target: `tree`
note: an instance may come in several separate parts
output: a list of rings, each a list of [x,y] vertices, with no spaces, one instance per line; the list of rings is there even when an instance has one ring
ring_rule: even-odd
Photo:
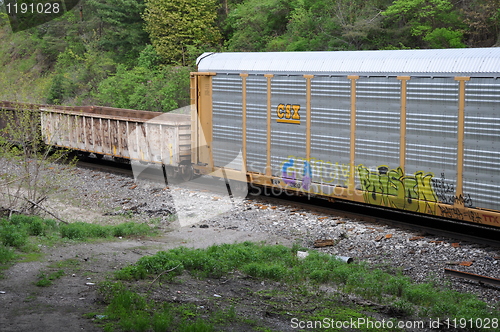
[[[476,0],[465,2],[461,9],[461,12],[464,17],[464,22],[467,26],[466,43],[469,47],[483,47],[500,46],[500,40],[499,36],[500,28],[500,0]]]
[[[396,0],[393,5],[389,6],[382,14],[394,20],[410,26],[410,30],[412,35],[420,38],[421,47],[443,48],[456,47],[465,47],[463,41],[464,37],[465,27],[463,20],[460,16],[460,11],[448,0]]]
[[[168,112],[174,109],[189,105],[190,101],[189,73],[194,68],[186,67],[179,67],[159,66],[156,64],[157,56],[152,46],[148,45],[142,52],[138,60],[138,65],[129,70],[122,65],[118,66],[117,73],[103,80],[98,86],[98,92],[94,94],[97,98],[99,103],[114,107],[145,110],[150,111]]]
[[[379,0],[366,1],[362,0],[299,0],[290,16],[290,21],[287,27],[287,38],[292,42],[287,46],[287,50],[336,50],[377,48],[374,42],[379,39],[381,28],[380,24],[382,20]]]
[[[135,65],[135,61],[144,47],[149,43],[149,38],[147,33],[144,29],[144,21],[141,16],[145,9],[145,5],[144,0],[87,0],[90,6],[89,10],[95,9],[102,23],[98,26],[99,36],[99,45],[103,50],[113,52],[116,61],[125,63],[129,66]]]
[[[68,160],[68,150],[54,149],[52,138],[43,135],[40,125],[43,115],[35,104],[10,103],[9,109],[0,108],[0,121],[4,125],[0,132],[0,155],[3,167],[10,171],[0,174],[0,196],[5,197],[1,202],[6,204],[0,208],[11,213],[36,214],[43,211],[56,216],[43,206],[43,202],[51,195],[56,193],[59,188],[67,179],[69,165],[61,165],[59,162]],[[67,135],[69,128],[54,128],[54,133],[62,136]]]
[[[213,47],[220,43],[221,35],[219,30],[215,25],[217,18],[217,12],[218,4],[216,0],[196,0],[192,1],[184,0],[146,0],[146,8],[143,17],[146,23],[145,29],[149,34],[151,41],[157,52],[164,59],[166,63],[186,65],[191,63],[199,54],[192,54],[193,50],[205,49]]]
[[[228,42],[228,48],[233,51],[264,51],[269,50],[268,45],[272,40],[280,37],[286,32],[288,21],[288,17],[292,9],[290,1],[280,0],[247,0],[239,5],[229,13],[228,22],[234,32]],[[281,50],[272,48],[271,50]]]

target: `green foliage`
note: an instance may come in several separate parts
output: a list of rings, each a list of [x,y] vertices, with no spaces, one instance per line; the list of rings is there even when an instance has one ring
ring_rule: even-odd
[[[183,0],[146,0],[146,8],[143,17],[146,25],[145,27],[158,54],[163,58],[166,63],[185,66],[193,64],[193,60],[200,54],[189,54],[189,46],[198,46],[211,47],[219,44],[221,36],[219,30],[215,25],[217,17],[217,9],[218,3],[214,0],[197,0],[193,1]]]
[[[99,47],[110,53],[115,61],[130,67],[136,64],[137,58],[143,49],[149,41],[148,35],[144,29],[144,22],[141,16],[144,12],[145,6],[144,0],[89,0],[88,3],[95,11],[97,16],[102,22],[100,28],[103,33],[98,42]]]
[[[453,47],[466,47],[463,42],[464,36],[464,28],[463,19],[460,13],[449,0],[397,0],[382,13],[386,16],[404,22],[410,27],[410,31],[413,36],[419,37],[424,47],[440,48]]]
[[[35,283],[36,286],[41,287],[47,287],[51,285],[53,281],[60,278],[66,274],[63,270],[59,270],[55,272],[53,272],[48,274],[43,272],[39,272],[38,279]]]
[[[0,264],[5,264],[11,261],[16,257],[15,253],[12,249],[7,246],[3,245],[0,245]]]
[[[26,227],[23,225],[16,225],[10,224],[5,221],[0,225],[0,237],[1,243],[5,246],[9,246],[14,247],[18,249],[22,247],[27,243],[28,237],[28,233]]]
[[[154,56],[140,58],[140,63],[146,66],[138,66],[128,71],[124,66],[119,66],[117,73],[104,80],[99,84],[98,93],[95,94],[100,103],[115,107],[162,112],[167,112],[185,106],[189,104],[189,76],[190,68],[184,67],[164,67],[160,69],[150,69],[155,61]]]
[[[99,83],[115,71],[116,65],[109,53],[103,54],[93,47],[89,46],[81,53],[76,53],[73,49],[68,48],[58,56],[57,65],[57,69],[58,73],[52,78],[52,82],[47,95],[47,103],[53,102],[63,104],[87,104],[86,100],[90,99],[96,92]]]
[[[137,67],[140,67],[145,68],[149,70],[154,70],[158,68],[161,63],[161,59],[152,45],[146,45],[144,49],[140,52],[139,57],[137,61]]]
[[[20,215],[12,215],[10,219],[10,223],[14,225],[26,225],[29,236],[42,236],[46,235],[47,231],[52,231],[57,229],[57,224],[55,220],[51,219],[44,219],[40,217],[36,216]]]
[[[212,332],[216,331],[213,325],[212,324],[208,323],[202,319],[198,319],[194,322],[190,323],[191,322],[184,323],[180,325],[178,331],[181,332]]]
[[[152,229],[148,225],[143,223],[139,224],[134,222],[128,222],[126,223],[119,224],[112,227],[112,236],[117,237],[126,237],[143,235],[152,234]]]
[[[57,226],[55,221],[51,219],[43,219],[36,216],[16,215],[12,215],[10,219],[0,219],[0,243],[7,247],[13,247],[21,250],[28,242],[30,236],[44,236],[49,232],[56,230]]]
[[[462,42],[464,37],[462,32],[458,31],[453,31],[449,28],[437,28],[427,34],[423,39],[428,42],[431,48],[463,48],[467,46]]]
[[[5,13],[0,16],[0,83],[2,87],[0,99],[66,105],[103,104],[111,106],[160,111],[166,111],[189,104],[189,69],[176,67],[162,68],[164,64],[194,67],[194,60],[205,51],[321,51],[336,50],[489,47],[497,45],[500,28],[500,0],[474,0],[453,2],[449,0],[225,0],[198,0],[194,2],[185,0],[89,0],[57,19],[25,31],[11,33]]]
[[[145,296],[139,294],[128,289],[120,282],[113,283],[108,281],[99,284],[98,290],[107,306],[103,316],[103,321],[108,322],[106,331],[113,331],[116,326],[121,331],[153,331],[157,332],[172,331],[219,331],[215,327],[216,324],[224,324],[238,319],[234,308],[215,310],[213,317],[201,317],[199,312],[198,305],[191,303],[179,304],[166,301],[156,302],[148,301]]]
[[[89,238],[103,238],[125,236],[140,236],[152,234],[153,230],[148,225],[142,224],[137,224],[132,222],[115,225],[104,226],[97,224],[93,224],[82,222],[76,222],[74,223],[60,225],[60,233],[62,238],[77,240],[83,240]]]
[[[291,2],[283,0],[247,0],[236,7],[228,16],[228,24],[234,32],[228,42],[228,49],[234,51],[261,51],[266,50],[268,44],[272,39],[282,35],[286,30],[288,20],[287,18],[291,11]]]
[[[43,237],[51,233],[59,233],[62,238],[77,240],[82,240],[91,238],[125,237],[152,235],[155,230],[151,228],[146,224],[140,224],[131,222],[114,225],[103,226],[103,225],[78,222],[58,225],[54,219],[44,219],[37,216],[17,215],[12,215],[11,219],[0,219],[0,242],[5,248],[8,247],[22,248],[28,242],[29,236]]]
[[[48,94],[47,97],[47,103],[52,104],[61,104],[61,103],[67,94],[64,87],[64,76],[60,74],[56,74],[58,75],[55,75],[49,88]]]
[[[76,222],[68,224],[62,225],[61,224],[60,229],[61,237],[64,238],[78,240],[82,240],[88,238],[105,238],[111,236],[111,230],[109,227],[103,226],[96,224],[92,224],[81,222]]]
[[[413,284],[410,279],[399,272],[387,272],[381,269],[374,269],[366,264],[347,264],[329,255],[311,251],[309,256],[302,260],[297,259],[295,252],[296,248],[291,249],[283,246],[270,246],[246,242],[245,243],[216,245],[203,250],[199,249],[177,248],[167,251],[159,252],[155,255],[142,257],[137,263],[126,267],[116,273],[114,277],[124,280],[136,280],[157,277],[166,271],[165,279],[171,280],[185,270],[200,277],[219,277],[238,270],[253,277],[297,284],[333,283],[344,292],[355,294],[369,300],[380,302],[386,302],[399,312],[410,315],[414,313],[444,318],[469,317],[494,317],[496,313],[491,313],[486,304],[473,295],[456,292],[431,283]]]

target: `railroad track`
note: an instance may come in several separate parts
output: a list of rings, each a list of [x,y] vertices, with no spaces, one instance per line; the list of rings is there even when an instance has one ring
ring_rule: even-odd
[[[332,215],[336,215],[351,219],[377,224],[383,224],[399,228],[406,229],[426,235],[431,235],[484,245],[495,248],[500,248],[500,230],[487,226],[428,216],[362,204],[340,201],[332,203],[320,198],[282,194],[278,196],[262,194],[256,195],[250,191],[248,195],[258,196],[257,199],[274,204],[287,205],[293,204],[297,208]],[[131,165],[127,163],[119,163],[105,159],[87,158],[78,162],[76,166],[132,177],[134,176]],[[164,182],[160,166],[147,167],[140,175],[141,179]],[[187,187],[194,190],[203,189],[203,180],[191,183]],[[169,178],[169,183],[174,185],[178,184],[179,180]]]
[[[405,212],[392,210],[390,209],[349,202],[339,201],[332,203],[322,199],[304,196],[290,196],[283,194],[277,197],[275,196],[261,196],[261,200],[269,200],[278,201],[284,204],[290,204],[291,201],[295,206],[311,211],[311,210],[327,214],[339,215],[346,218],[378,224],[384,224],[399,228],[403,228],[424,234],[434,235],[440,237],[445,237],[467,242],[500,248],[500,231],[494,228],[478,224],[461,223],[457,221]],[[401,221],[404,217],[405,221]]]

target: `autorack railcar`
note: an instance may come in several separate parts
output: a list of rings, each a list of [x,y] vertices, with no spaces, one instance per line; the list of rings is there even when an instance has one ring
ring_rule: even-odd
[[[191,74],[193,151],[191,158],[196,171],[205,174],[221,170],[231,178],[245,177],[249,183],[271,188],[277,192],[283,190],[328,198],[354,201],[500,227],[500,48],[474,49],[248,53],[205,53],[197,59],[198,71]]]

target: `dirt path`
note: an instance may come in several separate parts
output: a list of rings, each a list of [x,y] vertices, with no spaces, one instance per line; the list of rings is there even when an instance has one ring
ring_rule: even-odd
[[[96,286],[86,284],[102,281],[114,271],[128,264],[136,261],[143,256],[180,246],[203,248],[215,244],[248,241],[265,241],[271,244],[284,243],[263,233],[254,233],[212,228],[181,228],[154,239],[140,240],[121,239],[112,242],[82,243],[43,249],[43,258],[32,262],[20,262],[4,272],[5,278],[0,280],[0,291],[6,293],[0,295],[0,331],[5,332],[35,331],[39,332],[70,331],[103,331],[89,319],[82,316],[87,313],[95,312],[100,309],[97,298]],[[64,269],[65,274],[47,287],[40,287],[35,285],[41,271],[46,274]]]

